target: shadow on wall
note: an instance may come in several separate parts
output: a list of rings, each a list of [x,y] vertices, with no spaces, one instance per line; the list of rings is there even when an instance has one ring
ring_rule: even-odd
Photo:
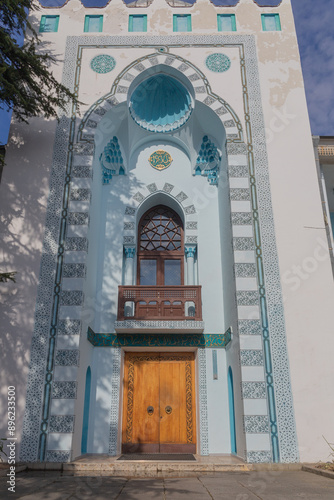
[[[2,271],[17,271],[15,283],[0,283],[0,339],[1,361],[0,416],[1,428],[5,428],[7,421],[7,386],[16,386],[17,429],[19,433],[22,424],[26,392],[26,386],[31,343],[31,336],[33,331],[35,306],[45,225],[46,204],[49,193],[49,178],[52,159],[54,136],[56,120],[45,120],[38,118],[31,120],[30,126],[12,125],[11,133],[0,190],[0,226],[1,242],[0,267]]]

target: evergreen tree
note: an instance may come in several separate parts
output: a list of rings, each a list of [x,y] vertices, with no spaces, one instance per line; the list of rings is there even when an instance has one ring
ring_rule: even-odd
[[[57,119],[57,108],[64,109],[67,101],[76,98],[67,88],[55,79],[49,68],[51,63],[55,61],[54,57],[41,49],[40,38],[27,19],[28,12],[38,8],[33,0],[1,0],[0,5],[0,107],[13,109],[14,116],[20,121],[28,122],[29,117],[43,115],[47,118],[53,117]],[[24,32],[26,36],[23,45],[18,43],[18,38]]]
[[[13,110],[14,116],[20,121],[28,123],[28,119],[35,116],[43,115],[47,118],[57,118],[57,108],[63,109],[69,99],[75,99],[74,95],[64,86],[55,79],[49,68],[51,63],[55,61],[53,56],[41,50],[39,37],[27,19],[28,12],[38,8],[33,0],[0,0],[0,108]],[[15,281],[15,272],[0,272],[0,282]],[[0,175],[4,160],[4,154],[1,150],[0,159]],[[23,45],[18,41],[25,32],[25,38]]]

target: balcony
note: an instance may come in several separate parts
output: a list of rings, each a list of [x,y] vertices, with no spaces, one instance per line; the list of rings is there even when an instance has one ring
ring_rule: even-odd
[[[139,331],[161,332],[162,329],[172,329],[174,333],[181,332],[188,330],[198,333],[203,332],[204,328],[202,320],[201,286],[119,286],[118,305],[118,315],[115,327],[116,332]]]

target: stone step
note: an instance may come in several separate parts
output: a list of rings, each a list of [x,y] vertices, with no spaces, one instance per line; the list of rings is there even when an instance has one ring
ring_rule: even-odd
[[[167,461],[162,462],[142,461],[127,461],[121,462],[115,461],[110,463],[92,462],[88,462],[84,463],[80,462],[63,464],[63,471],[71,473],[87,473],[92,471],[106,475],[112,475],[141,476],[150,475],[157,473],[186,473],[190,472],[195,473],[222,472],[242,472],[249,471],[253,468],[247,464],[242,463],[238,464],[204,463],[188,462],[184,461],[180,462],[176,461],[171,462]]]

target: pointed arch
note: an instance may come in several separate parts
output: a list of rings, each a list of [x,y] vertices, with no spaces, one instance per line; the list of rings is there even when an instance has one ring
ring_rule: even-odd
[[[77,138],[78,142],[85,140],[94,141],[96,129],[103,116],[111,109],[116,106],[127,101],[130,89],[135,79],[141,79],[154,73],[163,66],[168,73],[179,74],[182,80],[186,83],[187,87],[192,89],[194,94],[195,100],[204,104],[214,111],[221,121],[226,131],[227,142],[243,142],[243,133],[241,123],[236,113],[230,105],[222,98],[213,92],[209,83],[203,72],[192,63],[177,55],[166,52],[162,49],[163,53],[155,53],[145,56],[134,61],[125,68],[115,79],[110,92],[93,104],[85,114],[79,127]]]

